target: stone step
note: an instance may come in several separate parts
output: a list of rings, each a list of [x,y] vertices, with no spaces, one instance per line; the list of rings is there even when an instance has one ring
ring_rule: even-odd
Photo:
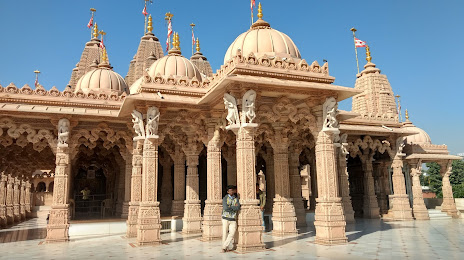
[[[442,212],[440,211],[442,210],[434,209],[429,209],[428,211],[430,219],[432,220],[443,219],[451,219],[452,217],[447,214],[448,213]]]

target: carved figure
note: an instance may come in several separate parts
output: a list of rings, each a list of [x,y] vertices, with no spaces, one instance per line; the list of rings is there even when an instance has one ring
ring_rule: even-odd
[[[58,125],[58,145],[61,146],[65,146],[68,144],[69,136],[69,131],[70,123],[68,119],[64,118],[63,118],[59,120]]]
[[[224,101],[225,107],[228,111],[227,117],[226,118],[230,126],[231,125],[239,125],[240,123],[237,105],[236,100],[234,97],[229,94],[225,93],[224,96]]]
[[[150,107],[148,110],[147,114],[147,118],[146,135],[149,136],[153,136],[157,135],[158,131],[159,121],[160,113],[158,108],[156,107]]]
[[[404,147],[405,146],[404,142],[404,138],[402,137],[400,137],[396,139],[396,143],[397,153],[399,155],[401,155]]]
[[[338,128],[338,122],[336,118],[336,117],[338,113],[338,104],[335,98],[334,97],[331,97],[327,98],[323,105],[323,110],[324,122],[323,127],[325,130],[336,129]]]
[[[134,125],[134,129],[137,136],[138,137],[145,137],[145,134],[143,122],[143,116],[139,111],[135,110],[133,110],[132,114],[131,114],[133,118],[132,121]]]
[[[252,123],[256,116],[255,109],[256,92],[253,90],[249,90],[244,94],[242,102],[242,114],[244,115],[243,122],[244,123],[246,123],[246,119],[248,119],[248,123]]]
[[[349,134],[345,133],[340,136],[341,150],[341,152],[344,156],[345,155],[349,154],[348,149],[347,150],[348,146],[347,139],[348,135]]]

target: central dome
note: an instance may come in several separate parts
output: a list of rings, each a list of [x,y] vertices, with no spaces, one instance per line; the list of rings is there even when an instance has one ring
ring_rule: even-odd
[[[186,77],[189,79],[196,77],[200,83],[202,81],[202,77],[200,72],[196,66],[189,60],[177,53],[170,51],[170,54],[158,60],[149,67],[148,74],[150,77],[154,78],[158,75],[165,76],[173,76],[174,78],[181,77]]]
[[[224,64],[236,55],[238,49],[240,49],[243,55],[249,55],[252,51],[257,58],[265,54],[269,56],[276,56],[290,58],[301,59],[301,55],[297,47],[289,36],[277,30],[271,28],[269,24],[260,18],[259,20],[255,22],[249,30],[238,36],[228,49],[224,58]]]

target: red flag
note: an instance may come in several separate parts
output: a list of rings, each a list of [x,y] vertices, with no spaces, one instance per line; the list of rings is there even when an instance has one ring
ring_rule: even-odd
[[[255,1],[256,0],[251,0],[250,5],[251,10],[253,13],[253,8],[256,6]]]
[[[169,20],[168,23],[168,30],[167,34],[166,47],[166,51],[170,50],[169,49],[169,46],[170,38],[172,34],[173,33],[171,20]]]
[[[192,31],[192,45],[195,45],[196,43],[193,29]]]
[[[104,49],[105,47],[103,40],[103,36],[101,39],[100,46],[99,44],[100,48]]]
[[[39,83],[38,82],[38,78],[36,77],[34,85],[36,86],[34,87],[37,87]]]
[[[366,47],[367,43],[366,45],[366,42],[359,39],[355,38],[355,47]]]
[[[88,28],[90,29],[93,25],[93,14],[89,21],[87,25]]]
[[[148,15],[146,4],[142,12],[143,15],[146,16]]]

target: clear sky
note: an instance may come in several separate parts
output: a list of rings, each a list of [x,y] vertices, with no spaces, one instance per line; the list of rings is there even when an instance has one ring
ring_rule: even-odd
[[[291,1],[273,0],[262,0],[264,20],[268,21],[272,27],[285,33],[291,37],[308,63],[325,59],[329,61],[330,74],[336,78],[335,84],[354,88],[356,66],[351,27],[358,28],[357,36],[370,44],[374,64],[387,75],[395,93],[401,95],[402,109],[409,109],[411,121],[428,132],[434,144],[447,144],[452,154],[464,153],[464,103],[463,63],[464,59],[464,0],[394,0],[384,1],[362,0],[351,1],[341,0],[295,0]],[[86,26],[90,16],[89,7],[97,8],[95,20],[108,35],[105,40],[110,61],[116,71],[124,77],[143,33],[144,20],[142,13],[144,0],[40,0],[30,0],[14,1],[0,0],[0,84],[5,86],[13,81],[19,88],[25,84],[34,85],[34,69],[41,70],[40,83],[48,89],[55,86],[62,91],[70,79],[71,71],[79,60],[85,43],[90,39],[90,31]],[[166,26],[163,15],[169,11],[174,14],[173,21],[174,30],[179,32],[183,54],[188,58],[191,54],[191,38],[190,23],[196,23],[196,34],[200,39],[202,51],[211,62],[214,71],[220,67],[229,44],[250,26],[250,13],[249,0],[187,0],[167,1],[155,0],[148,10],[154,16],[154,32],[163,44],[166,39]],[[341,103],[340,109],[351,110],[351,99]],[[365,65],[365,52],[360,48],[360,65]]]

